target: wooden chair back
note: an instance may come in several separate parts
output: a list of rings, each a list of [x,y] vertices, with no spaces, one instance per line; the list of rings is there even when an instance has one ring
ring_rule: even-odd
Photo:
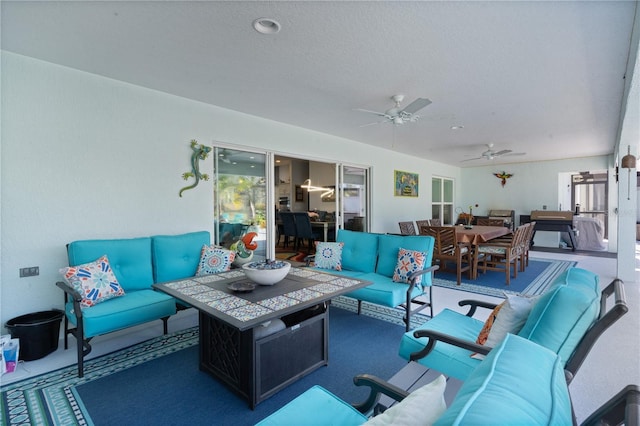
[[[416,220],[416,225],[419,232],[422,226],[430,226],[432,225],[430,220]]]
[[[416,230],[413,221],[402,221],[404,222],[399,222],[400,232],[403,235],[416,235]]]
[[[447,267],[447,262],[451,262],[455,263],[455,268],[457,284],[460,285],[462,272],[468,272],[470,280],[472,276],[472,268],[471,247],[467,244],[458,243],[457,238],[457,227],[453,226],[442,227],[440,226],[422,226],[420,229],[420,234],[434,237],[434,251],[433,255],[434,261],[439,262],[439,271],[450,271]]]
[[[478,218],[477,221],[477,225],[480,226],[503,226],[504,224],[504,220],[502,219],[481,218],[480,218]]]

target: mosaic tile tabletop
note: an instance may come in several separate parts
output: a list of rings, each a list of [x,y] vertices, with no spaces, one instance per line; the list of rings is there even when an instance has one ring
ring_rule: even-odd
[[[184,296],[187,302],[191,299],[201,303],[212,309],[223,313],[239,321],[244,322],[252,321],[264,316],[293,307],[299,304],[317,299],[326,299],[327,295],[342,291],[346,288],[363,284],[360,280],[346,278],[305,268],[292,267],[289,276],[297,283],[304,282],[311,285],[307,287],[288,292],[284,294],[254,302],[219,289],[221,284],[225,285],[229,280],[234,283],[236,278],[245,278],[243,270],[233,270],[217,274],[198,277],[162,284],[166,287]]]

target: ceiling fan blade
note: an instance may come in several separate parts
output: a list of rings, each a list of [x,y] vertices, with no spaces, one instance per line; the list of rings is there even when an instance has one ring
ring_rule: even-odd
[[[478,157],[474,158],[462,160],[459,162],[464,162],[476,160],[482,159],[485,157]]]
[[[359,111],[369,113],[384,117],[388,118],[389,116],[384,112],[379,112],[370,110],[362,109],[359,108],[355,110]]]
[[[418,98],[415,100],[410,104],[405,107],[402,111],[409,114],[413,114],[432,103],[433,102],[426,98]]]
[[[375,122],[362,125],[358,126],[360,127],[364,127],[380,124],[386,122],[386,120],[382,120],[382,121]]]
[[[496,157],[511,153],[513,151],[511,150],[500,150],[502,151],[493,152],[491,155],[495,157]]]
[[[522,152],[519,152],[515,153],[510,153],[504,155],[506,156],[519,156],[526,155],[526,153]]]

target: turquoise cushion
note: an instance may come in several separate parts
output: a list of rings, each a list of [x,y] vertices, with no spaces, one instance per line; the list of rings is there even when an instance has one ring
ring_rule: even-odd
[[[464,382],[454,401],[443,415],[437,421],[435,425],[572,425],[571,403],[564,374],[562,360],[554,353],[525,339],[512,335],[507,335],[500,345],[492,350]]]
[[[328,270],[323,268],[311,267],[307,268],[309,269],[324,273],[328,273],[332,275],[336,275],[351,278],[358,278],[358,280],[361,276],[366,275],[366,273],[358,271],[341,270],[341,271],[332,270]]]
[[[361,232],[339,229],[336,241],[344,243],[342,254],[342,266],[343,270],[349,270],[363,272],[373,272],[375,271],[378,254],[378,244],[379,234]]]
[[[572,268],[564,273],[558,281],[536,301],[526,322],[518,335],[541,345],[559,354],[566,364],[585,333],[598,318],[600,309],[600,294],[597,276],[591,272],[576,268]]]
[[[376,270],[377,273],[388,277],[393,277],[395,269],[397,265],[399,248],[402,248],[426,253],[425,264],[424,269],[431,266],[433,258],[434,238],[430,236],[409,236],[387,235],[380,235],[378,246],[378,264]],[[423,275],[422,285],[427,286],[431,285],[431,274]]]
[[[195,276],[201,255],[202,247],[210,244],[210,234],[206,231],[195,232],[177,235],[160,235],[151,237],[152,243],[153,269],[154,278],[156,283],[160,283]]]
[[[417,362],[451,377],[463,380],[476,368],[480,361],[471,357],[472,352],[443,342],[437,342],[431,353]],[[475,342],[484,322],[449,309],[445,309],[415,330],[425,329],[437,331],[469,341]],[[399,355],[409,361],[410,354],[422,350],[428,342],[428,338],[414,338],[414,329],[403,334],[400,342]]]
[[[106,254],[112,269],[119,283],[126,292],[134,290],[149,289],[154,282],[153,278],[151,250],[151,239],[147,237],[142,238],[98,240],[88,240],[74,241],[68,245],[68,258],[70,267],[92,262]]]
[[[406,302],[406,295],[409,284],[394,282],[391,277],[386,277],[376,273],[364,273],[356,277],[359,279],[372,282],[372,284],[344,295],[372,303],[390,307],[396,307],[401,304]],[[414,298],[422,294],[424,290],[419,286],[415,286],[411,296]]]
[[[552,287],[557,285],[561,285],[584,286],[588,289],[597,292],[600,290],[599,281],[599,276],[592,272],[581,268],[573,267],[566,270],[555,279],[554,279]]]
[[[319,385],[315,385],[257,424],[257,426],[284,426],[288,425],[295,426],[307,425],[312,426],[338,425],[342,426],[361,425],[367,421],[367,417],[359,412],[349,404],[339,398]]]
[[[175,299],[163,293],[148,289],[144,290],[132,291],[120,297],[112,298],[83,311],[84,336],[88,338],[133,326],[164,317],[174,315],[176,311]],[[76,319],[73,313],[73,303],[67,303],[65,307],[67,316],[72,324],[76,325]]]

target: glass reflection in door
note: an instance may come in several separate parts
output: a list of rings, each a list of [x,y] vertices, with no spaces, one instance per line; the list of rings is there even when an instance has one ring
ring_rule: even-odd
[[[253,260],[262,260],[266,259],[267,233],[267,223],[266,206],[267,202],[266,181],[266,154],[251,152],[234,149],[214,147],[214,183],[215,243],[226,248],[230,248],[250,232],[257,233],[253,241],[259,245],[253,254]]]
[[[370,209],[369,204],[369,176],[368,169],[360,167],[345,165],[341,165],[341,170],[340,185],[341,189],[340,208],[344,229],[363,232],[368,232],[370,225],[369,217],[368,213]]]

